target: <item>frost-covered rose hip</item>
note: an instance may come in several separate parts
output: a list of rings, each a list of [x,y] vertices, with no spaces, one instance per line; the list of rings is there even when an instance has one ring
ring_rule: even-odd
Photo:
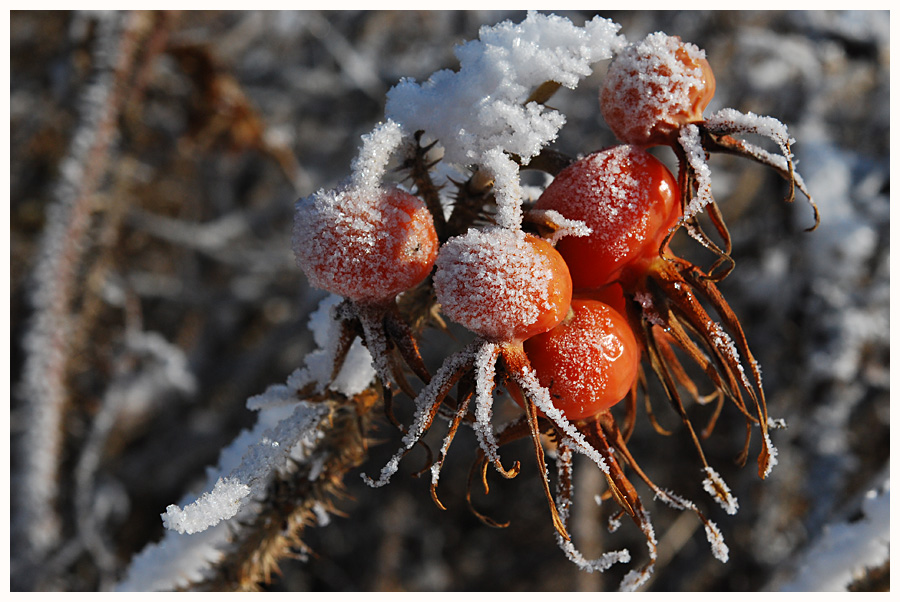
[[[404,438],[404,445],[382,470],[381,478],[376,481],[367,477],[365,481],[374,486],[384,485],[397,468],[398,462],[431,426],[452,387],[464,379],[474,384],[473,394],[462,397],[437,461],[432,466],[432,496],[441,508],[436,489],[442,463],[451,442],[471,403],[475,405],[472,426],[478,437],[482,457],[506,477],[511,478],[518,474],[519,462],[507,470],[500,462],[497,437],[491,422],[495,376],[498,369],[514,381],[532,374],[523,349],[522,340],[551,329],[563,320],[570,308],[572,285],[565,261],[547,241],[515,229],[493,227],[482,230],[471,228],[464,234],[450,238],[441,247],[435,265],[433,281],[436,298],[446,316],[479,336],[464,349],[448,357],[415,399],[417,410],[413,422]]]
[[[658,32],[650,34],[640,42],[630,45],[614,58],[610,65],[600,95],[601,113],[615,135],[623,142],[645,146],[672,144],[681,125],[703,121],[703,112],[715,94],[715,79],[704,52],[695,45],[682,42],[679,37]]]
[[[775,452],[768,436],[768,419],[760,370],[752,354],[739,321],[717,288],[714,279],[702,268],[673,254],[668,245],[663,246],[671,228],[678,224],[682,214],[678,183],[665,166],[639,146],[621,146],[595,153],[563,170],[545,191],[534,207],[555,210],[568,219],[581,220],[593,230],[590,236],[562,238],[557,247],[569,265],[575,289],[603,289],[614,283],[622,288],[630,319],[641,322],[642,346],[675,408],[687,421],[677,382],[696,392],[697,388],[684,371],[674,349],[679,349],[706,371],[716,388],[727,395],[751,424],[756,422],[765,442],[758,458],[760,477],[768,475],[775,461]],[[691,435],[702,462],[706,462],[697,436]],[[708,302],[722,322],[715,321],[701,301]],[[756,406],[756,417],[751,416],[748,403]]]
[[[569,219],[583,221],[593,231],[589,236],[561,238],[556,248],[567,262],[575,289],[598,288],[619,279],[626,268],[637,268],[641,260],[651,260],[658,255],[659,248],[669,229],[680,218],[680,201],[677,182],[665,165],[640,147],[622,145],[594,153],[576,162],[561,172],[545,190],[535,205],[535,209],[554,210]]]
[[[452,238],[443,245],[437,259],[434,280],[435,291],[443,313],[453,320],[486,339],[497,342],[517,342],[552,328],[562,320],[568,310],[571,298],[572,284],[568,269],[562,257],[549,243],[537,237],[504,228],[492,228],[487,230],[470,229],[466,234]]]
[[[369,189],[345,187],[334,190],[321,191],[297,201],[293,229],[293,248],[298,266],[304,271],[312,285],[357,302],[368,303],[383,303],[422,281],[430,272],[437,254],[438,242],[431,214],[420,199],[398,188]]]
[[[640,358],[639,347],[626,318],[605,303],[588,299],[574,299],[571,304],[573,313],[548,332],[537,335],[524,342],[525,352],[541,384],[549,389],[554,405],[572,422],[592,417],[616,404],[628,393],[636,379]]]

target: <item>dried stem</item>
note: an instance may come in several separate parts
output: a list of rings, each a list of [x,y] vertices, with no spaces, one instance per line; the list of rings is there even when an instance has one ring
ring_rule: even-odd
[[[57,507],[59,492],[58,474],[64,442],[63,415],[69,400],[67,382],[74,330],[73,305],[79,295],[81,262],[90,243],[88,239],[95,196],[103,182],[127,92],[127,83],[135,67],[135,60],[147,21],[143,13],[111,13],[100,20],[94,54],[96,65],[95,81],[84,91],[80,125],[72,141],[68,155],[61,168],[61,181],[56,191],[56,200],[47,210],[47,223],[40,247],[40,259],[35,271],[32,326],[25,340],[26,355],[22,391],[30,415],[22,442],[24,462],[18,524],[34,561],[38,561],[57,545],[61,537],[62,520]]]

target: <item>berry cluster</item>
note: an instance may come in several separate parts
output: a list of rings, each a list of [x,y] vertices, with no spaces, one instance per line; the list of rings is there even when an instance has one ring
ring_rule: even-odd
[[[611,499],[619,506],[610,523],[627,514],[645,535],[650,560],[627,576],[622,587],[636,588],[650,576],[656,557],[656,541],[649,515],[625,471],[633,472],[665,503],[695,512],[705,526],[715,555],[724,562],[729,553],[716,526],[692,502],[654,485],[627,448],[641,391],[647,398],[647,369],[655,373],[697,450],[706,489],[729,514],[737,511],[737,501],[704,456],[699,439],[709,436],[726,400],[748,421],[741,462],[748,458],[753,424],[762,435],[757,471],[765,479],[775,462],[761,377],[740,323],[715,284],[733,268],[728,232],[710,193],[707,152],[737,153],[775,168],[794,187],[807,191],[793,168],[788,136],[765,119],[724,111],[704,120],[703,113],[715,90],[715,79],[701,49],[659,32],[623,48],[612,61],[600,97],[601,112],[622,145],[598,151],[576,161],[548,150],[521,168],[544,170],[554,177],[535,203],[525,205],[523,224],[494,223],[497,209],[491,175],[476,169],[466,182],[456,182],[452,206],[444,204],[430,176],[438,163],[420,130],[410,137],[402,167],[412,181],[408,188],[373,186],[371,172],[336,189],[319,192],[298,202],[293,237],[298,263],[313,285],[345,298],[335,314],[344,332],[334,354],[335,375],[351,342],[360,336],[370,351],[381,384],[386,414],[403,433],[402,446],[376,479],[364,477],[372,486],[387,484],[402,459],[441,415],[450,425],[437,460],[431,463],[431,495],[438,505],[437,487],[442,463],[460,425],[469,424],[477,433],[479,446],[469,485],[479,480],[487,491],[487,466],[492,465],[507,479],[519,474],[519,462],[504,468],[499,448],[516,438],[531,437],[560,546],[582,569],[599,571],[631,558],[626,551],[610,552],[595,560],[585,560],[572,544],[567,525],[571,502],[572,453],[587,454],[605,474]],[[443,325],[441,314],[471,331],[475,339],[431,374],[418,352],[426,324]],[[711,267],[698,266],[673,254],[669,241],[682,228],[718,256]],[[496,430],[491,417],[497,383],[525,410],[519,419]],[[411,426],[402,426],[390,410],[394,386],[414,399],[416,410]],[[714,405],[711,422],[698,435],[685,409],[686,400]],[[778,156],[730,136],[747,132],[770,135],[784,151]],[[646,150],[658,144],[673,148],[679,160],[678,177]],[[714,393],[703,396],[679,358],[693,361],[713,385]],[[545,466],[544,444],[554,444],[558,469],[555,500]],[[702,211],[710,218],[720,243],[704,233],[697,218]],[[624,399],[624,419],[615,418],[610,409]],[[418,390],[409,383],[408,370],[424,383]],[[528,100],[549,98],[546,88]],[[471,507],[486,523],[499,524]],[[646,401],[651,422],[662,432]]]

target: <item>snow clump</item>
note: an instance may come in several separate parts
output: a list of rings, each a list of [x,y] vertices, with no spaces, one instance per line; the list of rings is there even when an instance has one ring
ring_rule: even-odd
[[[421,130],[443,147],[445,161],[464,169],[472,165],[481,166],[492,176],[499,209],[498,222],[505,227],[517,227],[521,219],[522,192],[518,177],[518,166],[511,156],[526,164],[556,137],[565,122],[564,114],[528,99],[543,84],[550,81],[573,90],[580,80],[591,74],[593,63],[609,58],[627,42],[616,33],[621,26],[598,16],[579,28],[563,17],[530,12],[522,23],[516,24],[506,21],[491,27],[480,28],[479,37],[456,48],[456,55],[460,62],[459,71],[440,70],[422,84],[406,78],[387,93],[386,116],[403,127],[408,136]]]
[[[175,505],[168,506],[166,512],[163,516],[163,522],[165,527],[181,533],[193,534],[204,530],[234,516],[240,508],[242,500],[250,493],[250,487],[234,479],[226,478],[219,478],[212,492],[204,493],[199,499],[182,509]]]

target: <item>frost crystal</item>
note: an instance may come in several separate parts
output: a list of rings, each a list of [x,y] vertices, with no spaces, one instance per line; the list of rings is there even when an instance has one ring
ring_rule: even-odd
[[[643,318],[652,324],[660,326],[665,326],[665,323],[655,310],[655,306],[652,298],[649,293],[639,291],[634,294],[634,300],[641,305]]]
[[[476,350],[475,344],[470,344],[467,348],[449,357],[427,385],[420,392],[416,398],[416,411],[412,424],[402,440],[402,446],[382,469],[379,479],[375,480],[365,474],[361,475],[364,482],[371,487],[380,487],[386,485],[399,467],[399,463],[402,458],[426,432],[426,427],[430,423],[435,403],[439,393],[447,384],[457,371],[463,366]]]
[[[598,558],[593,560],[588,560],[577,550],[572,542],[565,540],[557,533],[556,535],[559,546],[564,552],[569,559],[581,569],[589,573],[596,572],[603,572],[615,564],[620,563],[626,563],[630,562],[631,558],[630,552],[626,549],[607,552],[603,554]]]
[[[316,522],[317,526],[322,527],[329,525],[331,521],[330,515],[324,505],[317,501],[312,507],[312,509],[316,517]]]
[[[250,494],[250,487],[234,479],[226,478],[219,478],[212,492],[205,493],[197,500],[183,509],[174,504],[167,507],[166,513],[162,515],[164,526],[180,533],[193,534],[204,530],[234,516],[240,508],[242,500]]]
[[[198,500],[182,509],[175,505],[170,505],[163,517],[164,525],[169,529],[184,533],[197,533],[234,516],[240,509],[252,491],[262,496],[272,474],[286,465],[289,457],[293,457],[294,448],[315,435],[314,431],[325,410],[324,406],[315,406],[299,402],[291,415],[266,432],[254,443],[247,448],[238,466],[225,477],[220,477],[211,492],[204,493]]]
[[[711,321],[707,323],[709,331],[713,333],[714,337],[713,342],[717,350],[721,352],[735,363],[739,368],[742,381],[747,389],[753,389],[743,367],[740,363],[740,356],[732,339],[724,330],[720,324]]]
[[[711,547],[713,555],[720,561],[723,563],[727,563],[729,556],[729,550],[720,531],[715,523],[707,522],[705,526],[706,535]]]
[[[442,443],[439,460],[433,463],[431,467],[432,480],[432,484],[436,487],[439,481],[443,458],[446,456],[453,438],[453,432],[449,431],[445,437]],[[461,402],[456,413],[455,420],[461,422],[464,418],[468,411],[469,404],[465,402]]]
[[[507,155],[516,155],[525,164],[555,139],[566,118],[561,113],[534,102],[526,103],[530,95],[545,82],[554,82],[574,89],[580,80],[590,74],[594,63],[608,58],[626,42],[616,34],[620,26],[597,16],[579,29],[566,18],[530,12],[521,24],[506,22],[480,29],[480,39],[467,42],[455,50],[461,66],[458,71],[443,70],[435,73],[422,85],[406,78],[388,92],[385,112],[388,118],[402,125],[408,135],[422,129],[444,147],[444,160],[462,168],[472,164],[483,166],[495,180],[501,225],[515,228],[520,218],[518,207],[523,195],[518,184],[518,167]]]
[[[567,18],[530,12],[522,23],[516,25],[508,21],[480,30],[479,38],[457,47],[456,55],[460,62],[459,71],[444,70],[435,73],[422,85],[406,78],[387,94],[386,115],[403,126],[409,132],[424,130],[439,141],[445,150],[445,160],[460,165],[479,163],[488,151],[499,149],[517,155],[526,161],[538,154],[543,146],[554,140],[565,118],[556,111],[525,102],[533,91],[544,82],[553,81],[573,90],[581,79],[591,74],[593,63],[612,57],[613,52],[624,45],[624,40],[617,35],[619,25],[599,17],[587,22],[583,28],[576,27]]]
[[[523,198],[523,193],[519,179],[519,166],[498,147],[487,151],[483,155],[482,162],[488,173],[492,175],[495,198],[497,206],[497,223],[508,228],[516,228],[521,224],[522,216],[521,206]]]
[[[353,186],[358,189],[369,190],[377,189],[380,185],[387,165],[391,156],[401,143],[402,139],[400,126],[389,119],[387,122],[379,125],[369,134],[363,137],[363,144],[351,167]]]
[[[149,545],[134,557],[127,573],[116,589],[120,591],[160,591],[186,587],[191,583],[201,581],[211,566],[219,561],[232,536],[228,524],[253,511],[254,492],[261,497],[271,475],[286,466],[289,457],[296,461],[303,461],[306,446],[315,442],[322,409],[300,403],[293,407],[275,404],[261,409],[257,423],[252,430],[243,432],[221,452],[217,469],[210,472],[207,486],[211,491],[192,504],[189,497],[180,503],[186,507],[179,511],[176,505],[165,516],[164,521],[170,528],[159,543]],[[184,534],[175,529],[179,526],[184,529]]]
[[[496,363],[500,347],[492,343],[484,343],[478,350],[475,357],[476,389],[475,423],[473,427],[475,430],[482,450],[484,450],[489,461],[494,462],[499,460],[496,440],[492,423],[493,389]]]
[[[774,117],[757,115],[751,112],[742,113],[732,108],[724,108],[705,119],[706,128],[715,133],[750,133],[765,136],[779,143],[783,148],[793,144],[795,140],[789,135],[787,127],[780,121]],[[789,151],[784,157],[791,158]]]
[[[371,355],[359,339],[353,343],[343,362],[343,366],[334,380],[330,382],[339,335],[338,322],[332,318],[331,312],[341,302],[341,298],[335,295],[330,295],[322,300],[317,310],[310,315],[309,326],[318,348],[306,356],[304,367],[295,371],[288,379],[288,386],[297,390],[309,384],[315,384],[319,393],[323,393],[326,387],[350,397],[362,392],[370,385],[376,375]]]
[[[620,528],[622,524],[620,518],[616,515],[610,515],[608,521],[607,529],[609,533],[614,533]],[[596,496],[598,505],[600,504],[600,500],[599,496]]]
[[[363,185],[344,183],[333,189],[322,189],[296,201],[292,234],[292,245],[296,261],[314,287],[362,302],[385,301],[412,286],[427,275],[437,247],[431,216],[421,200],[393,186],[381,187],[373,174],[377,169],[366,164]]]
[[[705,58],[705,52],[692,44],[684,43],[678,38],[659,31],[648,35],[639,42],[631,44],[617,55],[610,67],[601,95],[601,105],[608,123],[617,130],[615,135],[624,141],[637,143],[651,139],[654,131],[662,123],[677,125],[677,116],[688,116],[694,114],[696,97],[706,88],[703,70],[699,61]]]
[[[692,198],[684,213],[684,219],[688,219],[700,213],[704,207],[713,202],[713,198],[711,190],[711,175],[709,167],[706,161],[706,154],[702,146],[698,127],[693,124],[688,124],[680,129],[678,141],[686,153],[687,160],[696,175],[698,189],[697,196]]]
[[[555,286],[556,274],[548,257],[535,251],[522,232],[499,228],[481,230],[471,229],[464,235],[452,238],[443,245],[437,259],[434,280],[435,292],[445,315],[474,332],[495,341],[511,341],[520,329],[535,323],[542,315],[553,309],[551,295]]]
[[[760,147],[743,141],[738,141],[741,147],[764,162],[786,171],[793,158],[790,147],[795,141],[790,137],[787,127],[781,122],[773,117],[757,115],[751,112],[745,114],[730,108],[726,108],[719,111],[705,120],[705,128],[713,134],[737,134],[744,133],[755,134],[767,137],[776,142],[779,146],[782,154],[778,155],[771,153]],[[794,178],[801,191],[806,189],[805,183],[800,175],[794,172]]]
[[[572,448],[577,444],[572,440],[564,436],[560,443],[560,453],[557,459],[557,495],[556,506],[563,525],[567,523],[572,502],[571,497],[572,469]],[[593,560],[588,560],[581,554],[570,540],[566,540],[557,531],[556,536],[558,545],[563,550],[567,557],[581,569],[589,573],[594,571],[603,572],[617,563],[628,563],[631,559],[630,553],[627,549],[608,552]],[[561,485],[564,483],[570,484],[567,488]]]
[[[784,418],[780,418],[776,419],[768,416],[767,423],[768,428],[773,429],[787,429],[787,424]]]
[[[247,410],[258,411],[269,408],[293,403],[297,403],[296,389],[293,389],[289,386],[277,384],[271,385],[261,394],[256,395],[249,398],[246,403]]]
[[[717,472],[712,468],[708,466],[703,470],[707,475],[703,482],[704,490],[708,492],[725,510],[730,515],[736,514],[738,510],[738,501],[731,493],[730,489]]]
[[[596,449],[587,442],[584,437],[565,416],[562,412],[553,405],[549,390],[541,385],[533,369],[523,368],[522,373],[514,375],[515,380],[522,388],[526,396],[533,400],[537,408],[561,431],[570,439],[579,452],[589,457],[605,474],[609,474],[609,467]]]
[[[552,209],[544,210],[535,209],[531,212],[537,214],[542,214],[545,219],[554,225],[556,229],[548,239],[550,243],[554,245],[562,238],[568,236],[579,237],[583,237],[591,235],[592,229],[586,225],[584,221],[571,219],[567,218],[557,211]]]
[[[768,477],[774,467],[778,462],[777,458],[778,452],[777,448],[772,443],[769,433],[767,431],[764,435],[765,443],[766,447],[769,451],[767,458],[767,464],[764,471],[764,477]]]

